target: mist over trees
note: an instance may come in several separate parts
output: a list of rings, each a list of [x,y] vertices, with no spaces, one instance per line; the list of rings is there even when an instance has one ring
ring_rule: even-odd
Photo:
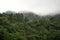
[[[60,40],[60,14],[59,14],[52,16],[39,16],[31,12],[25,13],[26,14],[22,13],[17,13],[9,11],[7,12],[0,13],[0,40]]]

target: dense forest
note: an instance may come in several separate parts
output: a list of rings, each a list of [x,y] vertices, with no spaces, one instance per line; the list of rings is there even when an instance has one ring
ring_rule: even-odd
[[[9,12],[6,12],[0,13],[0,40],[60,40],[60,14],[58,14],[51,16],[50,15],[48,16],[49,15],[45,16],[41,16],[37,15],[32,12],[18,13],[7,11]]]

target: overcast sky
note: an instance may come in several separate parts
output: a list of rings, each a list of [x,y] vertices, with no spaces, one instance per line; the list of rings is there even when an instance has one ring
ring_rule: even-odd
[[[60,11],[60,0],[0,0],[0,12],[3,12],[9,10],[18,12],[19,11],[23,11],[21,10],[25,11],[24,10],[28,11],[32,11],[38,14],[47,15],[45,14],[52,13]]]

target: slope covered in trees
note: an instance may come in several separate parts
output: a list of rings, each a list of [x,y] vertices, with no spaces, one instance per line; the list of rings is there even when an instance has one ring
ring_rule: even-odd
[[[8,12],[3,12],[5,13],[1,13],[0,16],[0,40],[60,40],[60,18],[59,20],[60,16],[59,17],[60,14],[58,14],[54,16],[48,16],[42,17],[32,13],[28,13],[30,14],[26,13],[26,14],[22,13]]]

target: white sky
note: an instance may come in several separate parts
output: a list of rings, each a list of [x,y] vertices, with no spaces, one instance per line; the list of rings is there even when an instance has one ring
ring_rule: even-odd
[[[60,0],[0,0],[0,12],[3,12],[9,10],[18,12],[19,11],[23,10],[32,11],[38,14],[40,14],[45,15],[49,13],[53,13],[59,11],[60,11]]]

